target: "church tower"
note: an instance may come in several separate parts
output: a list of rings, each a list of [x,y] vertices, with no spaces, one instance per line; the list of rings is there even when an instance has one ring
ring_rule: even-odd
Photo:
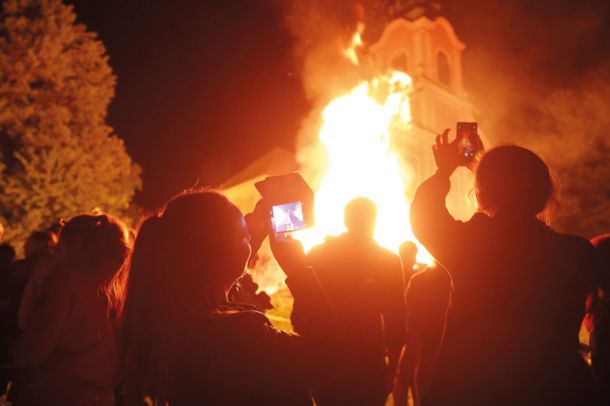
[[[397,0],[390,7],[390,13],[394,18],[385,28],[379,39],[369,49],[370,63],[381,72],[391,69],[407,73],[413,80],[411,99],[412,128],[405,132],[397,131],[395,141],[403,155],[402,157],[413,169],[416,175],[416,184],[431,175],[436,168],[431,151],[431,147],[437,134],[446,128],[451,128],[454,136],[457,121],[474,121],[473,110],[463,86],[462,65],[462,53],[465,46],[456,35],[450,22],[440,15],[441,8],[436,1],[414,0],[403,1]],[[473,204],[470,200],[467,205],[461,199],[471,190],[472,178],[470,174],[461,170],[456,173],[453,184],[455,189],[448,199],[448,204],[457,218],[468,218],[473,212]]]

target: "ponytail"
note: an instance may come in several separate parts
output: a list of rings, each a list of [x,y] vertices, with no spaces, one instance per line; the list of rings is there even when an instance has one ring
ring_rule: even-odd
[[[224,255],[228,255],[237,238],[235,226],[242,217],[240,210],[219,193],[206,191],[191,191],[173,198],[163,210],[145,219],[140,225],[132,253],[126,264],[126,282],[125,299],[121,307],[122,345],[127,404],[141,404],[144,397],[150,397],[154,404],[165,405],[172,384],[175,354],[183,349],[183,340],[203,318],[212,317],[220,310],[221,299],[217,297],[218,287],[225,283],[226,275],[217,267],[217,261]]]

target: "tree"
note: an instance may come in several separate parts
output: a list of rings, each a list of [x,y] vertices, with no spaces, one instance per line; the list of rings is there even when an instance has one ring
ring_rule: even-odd
[[[105,48],[94,33],[87,31],[85,25],[77,23],[73,7],[64,4],[59,0],[5,0],[0,21],[0,219],[5,225],[5,238],[19,246],[31,232],[48,226],[59,219],[97,208],[118,215],[129,207],[133,195],[141,186],[141,168],[132,162],[122,141],[105,122],[109,104],[113,97],[116,79],[109,65]]]

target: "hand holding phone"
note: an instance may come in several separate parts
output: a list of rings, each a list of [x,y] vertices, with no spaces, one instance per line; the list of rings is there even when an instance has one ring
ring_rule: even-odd
[[[309,227],[313,225],[313,215],[314,193],[298,173],[291,173],[283,175],[269,177],[262,181],[255,184],[268,206],[268,213],[271,230],[275,235],[286,234]]]
[[[245,220],[247,224],[249,233],[251,237],[250,243],[252,250],[252,258],[260,248],[269,231],[268,222],[268,208],[265,202],[261,199],[257,203],[253,212],[245,215]]]
[[[305,252],[303,247],[300,241],[292,239],[290,236],[274,235],[270,237],[270,244],[274,257],[284,272],[287,276],[294,275],[306,267],[307,263]]]
[[[272,206],[271,217],[272,226],[275,233],[285,233],[304,229],[306,226],[304,218],[303,205],[302,201],[298,201],[289,203],[276,205]]]
[[[469,123],[459,122],[457,125],[457,134],[455,140],[449,143],[449,137],[450,129],[445,129],[442,134],[437,135],[433,150],[434,157],[438,170],[445,175],[450,176],[458,166],[464,166],[472,169],[478,156],[483,150],[483,146],[477,131],[477,123]]]
[[[480,138],[478,134],[478,124],[475,122],[457,122],[457,132],[456,137],[457,149],[459,156],[460,166],[470,167],[479,153],[484,149]]]

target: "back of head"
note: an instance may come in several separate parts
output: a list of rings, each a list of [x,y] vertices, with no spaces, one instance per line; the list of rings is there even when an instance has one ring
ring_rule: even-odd
[[[595,237],[590,241],[594,246],[598,254],[598,258],[600,263],[600,269],[602,273],[601,278],[601,285],[600,287],[604,290],[605,294],[610,294],[610,233]]]
[[[25,258],[37,258],[46,255],[50,253],[57,243],[57,236],[53,233],[49,231],[39,231],[32,233],[25,243]]]
[[[3,267],[9,265],[14,259],[16,255],[15,249],[9,244],[4,243],[6,244],[0,244],[0,267]]]
[[[119,270],[129,252],[129,236],[125,226],[119,219],[103,214],[101,215],[79,215],[69,220],[61,231],[58,245],[60,257],[65,263],[72,264],[82,267],[84,271],[90,271],[99,272],[101,278],[106,278],[111,276]]]
[[[364,197],[358,197],[347,203],[344,212],[344,223],[350,234],[363,238],[372,238],[375,230],[377,213],[377,205],[371,200]]]
[[[184,303],[189,307],[197,307],[206,306],[212,297],[201,294],[207,288],[214,291],[221,286],[232,283],[239,275],[229,275],[217,262],[225,260],[243,236],[243,215],[225,196],[215,192],[203,192],[189,192],[175,197],[156,215],[148,217],[142,224],[138,232],[129,266],[129,294],[132,298],[141,293],[150,292],[154,298],[157,294],[166,293],[157,302],[165,298],[175,304],[178,296],[182,301],[198,300],[198,303]]]
[[[399,247],[399,255],[401,259],[403,266],[412,267],[416,263],[416,259],[418,251],[417,245],[411,241],[404,241]]]
[[[492,216],[499,214],[511,218],[534,217],[543,213],[553,200],[555,189],[549,168],[543,160],[533,152],[527,149],[512,145],[495,147],[484,154],[478,166],[475,175],[475,184],[477,200],[481,210]]]
[[[219,310],[222,304],[219,292],[234,283],[244,270],[249,251],[243,259],[244,223],[241,211],[220,193],[206,191],[191,191],[177,196],[168,203],[164,209],[146,219],[140,226],[128,268],[127,285],[122,314],[124,357],[128,401],[141,404],[142,397],[146,395],[159,400],[162,405],[166,396],[172,354],[181,347],[181,338],[188,334],[193,334],[192,324]]]

